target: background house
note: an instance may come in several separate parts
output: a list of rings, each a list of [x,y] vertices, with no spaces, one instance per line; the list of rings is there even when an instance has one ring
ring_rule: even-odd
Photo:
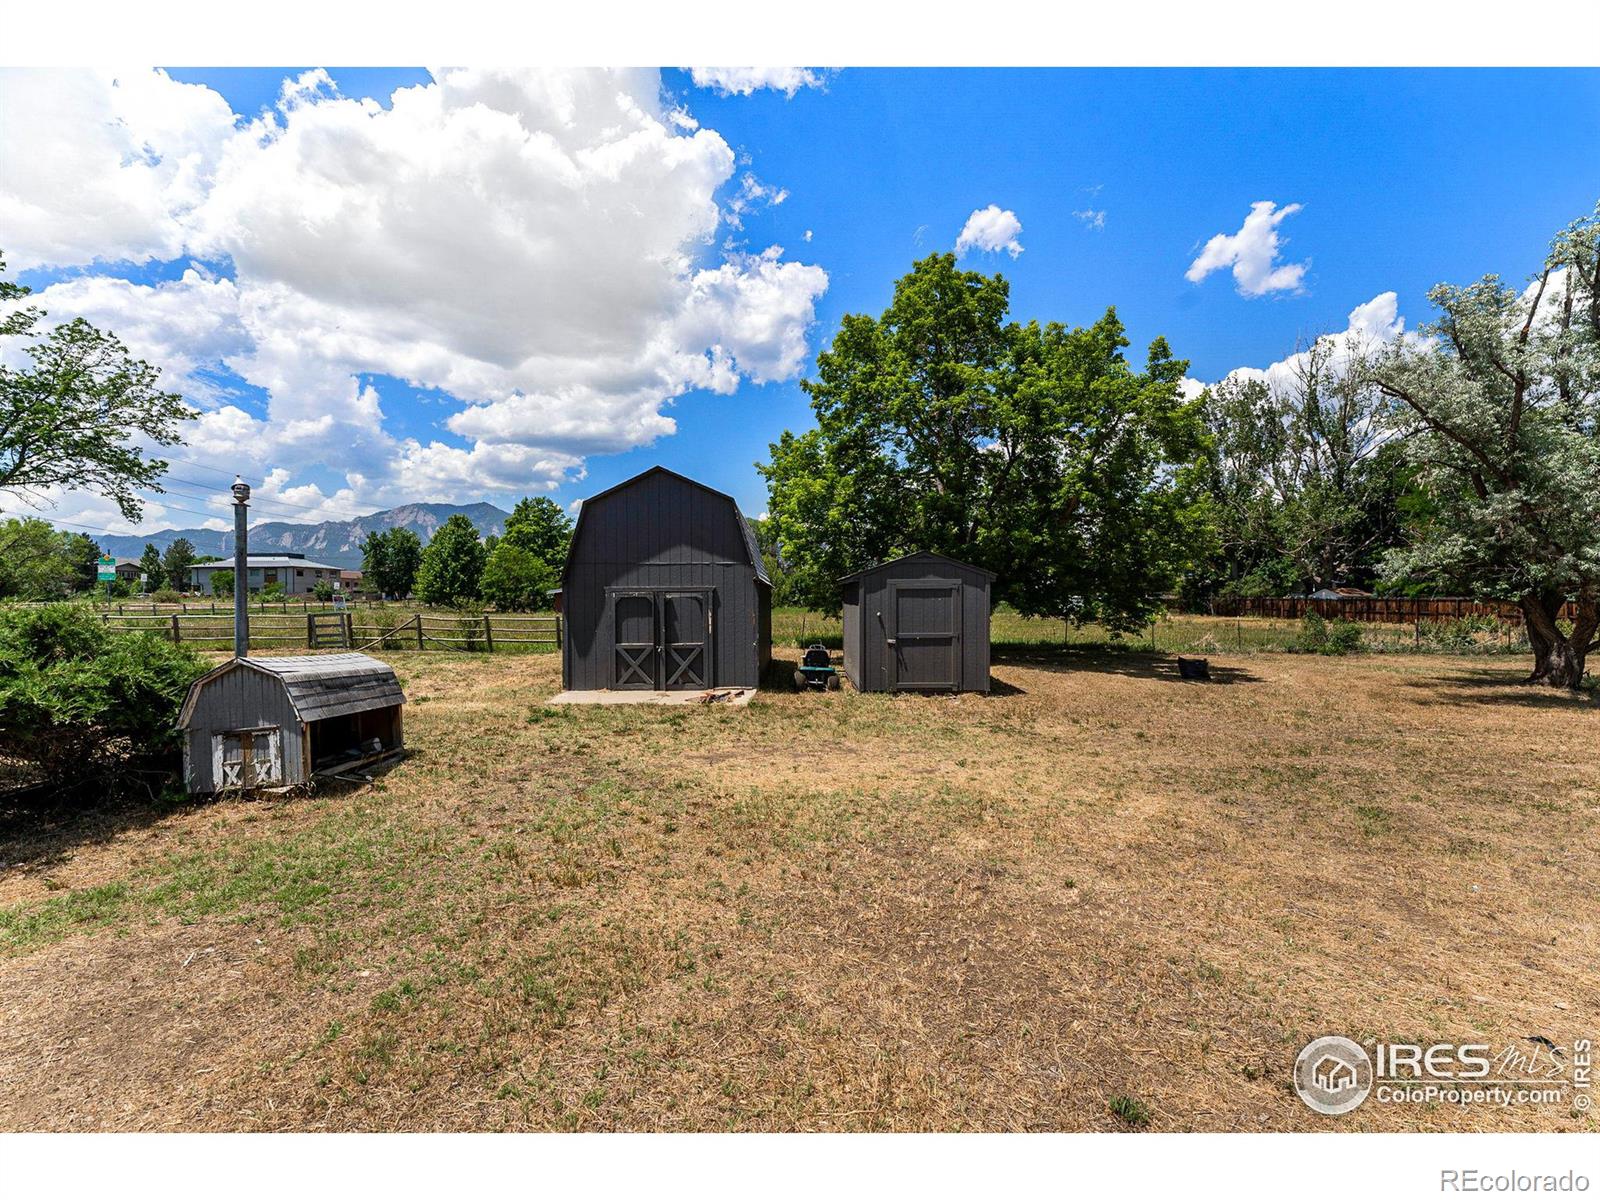
[[[288,554],[248,556],[248,590],[255,594],[271,583],[280,583],[287,595],[307,595],[312,593],[317,583],[326,582],[337,588],[340,582],[341,568],[305,559],[304,555]],[[190,590],[210,595],[212,574],[219,570],[233,570],[233,561],[229,559],[195,565],[190,568]]]

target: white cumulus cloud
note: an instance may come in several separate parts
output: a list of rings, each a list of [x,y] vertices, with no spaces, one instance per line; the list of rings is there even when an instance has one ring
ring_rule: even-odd
[[[1239,295],[1257,297],[1277,291],[1294,291],[1300,288],[1309,263],[1278,263],[1282,242],[1277,227],[1288,217],[1301,211],[1301,204],[1289,204],[1279,208],[1271,201],[1259,201],[1253,204],[1239,231],[1233,234],[1220,233],[1210,238],[1186,271],[1186,279],[1197,284],[1214,271],[1231,268]]]
[[[792,67],[692,67],[689,72],[696,87],[709,88],[722,95],[748,96],[759,90],[768,89],[781,91],[790,99],[803,88],[823,88],[826,83],[827,73],[814,68]]]
[[[235,116],[220,95],[203,86],[178,83],[159,70],[138,69],[126,71],[6,70],[0,74],[0,245],[12,271],[47,265],[78,267],[98,260],[139,262],[176,257],[183,249],[185,219],[204,202],[218,157],[235,130]]]
[[[57,320],[83,315],[120,335],[202,410],[186,432],[195,457],[232,469],[290,467],[289,490],[309,463],[341,473],[350,488],[302,495],[311,506],[461,499],[546,488],[582,475],[585,456],[634,448],[676,430],[665,410],[684,391],[787,379],[801,371],[826,271],[771,250],[758,255],[715,249],[718,234],[755,206],[780,203],[786,194],[746,174],[735,181],[736,157],[721,135],[664,106],[655,70],[536,72],[456,70],[393,94],[389,106],[343,97],[321,70],[287,82],[276,110],[239,125],[217,94],[152,73],[2,74],[0,237],[13,267],[189,257],[218,266],[147,286],[96,273],[51,286],[34,298]],[[431,397],[399,431],[372,376],[395,376]],[[51,207],[67,176],[12,106],[49,118],[47,132],[87,181]],[[208,373],[226,367],[266,397],[231,397]]]
[[[1014,259],[1024,251],[1018,237],[1022,231],[1022,224],[1013,211],[1000,209],[998,205],[991,204],[970,214],[957,239],[955,248],[958,255],[973,249],[989,252],[1006,251]]]

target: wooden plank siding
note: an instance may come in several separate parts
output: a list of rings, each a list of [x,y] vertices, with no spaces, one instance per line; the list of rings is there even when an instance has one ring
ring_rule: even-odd
[[[956,648],[958,664],[955,690],[983,692],[990,691],[990,624],[993,576],[989,572],[940,555],[920,553],[867,568],[841,580],[845,675],[861,691],[889,691],[891,680],[888,622],[893,586],[936,580],[955,580],[959,585],[960,638]]]
[[[616,686],[613,597],[615,589],[712,591],[710,686],[757,686],[770,656],[770,590],[743,519],[732,498],[658,466],[583,503],[563,576],[562,613],[564,622],[563,685],[571,690],[598,690]]]

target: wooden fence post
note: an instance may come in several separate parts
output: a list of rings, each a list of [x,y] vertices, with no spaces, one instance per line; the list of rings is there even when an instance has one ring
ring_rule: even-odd
[[[486,612],[483,617],[486,650],[490,653],[493,653],[494,649],[492,627],[491,621],[489,616]]]
[[[347,610],[344,615],[345,648],[348,649],[354,645],[353,614],[351,611]]]
[[[308,612],[306,615],[306,639],[308,648],[316,648],[315,627],[315,619],[313,615]]]
[[[181,642],[181,634],[179,618],[178,614],[174,613],[171,617],[171,631],[173,644],[177,644]]]
[[[422,621],[422,615],[419,611],[415,618],[415,623],[417,639],[417,649],[420,651],[425,649],[423,628]]]

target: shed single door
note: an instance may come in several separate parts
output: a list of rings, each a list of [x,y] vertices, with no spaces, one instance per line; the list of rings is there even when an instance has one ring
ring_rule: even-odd
[[[961,586],[958,580],[889,580],[888,666],[890,687],[895,690],[956,690],[960,687],[961,625]]]

